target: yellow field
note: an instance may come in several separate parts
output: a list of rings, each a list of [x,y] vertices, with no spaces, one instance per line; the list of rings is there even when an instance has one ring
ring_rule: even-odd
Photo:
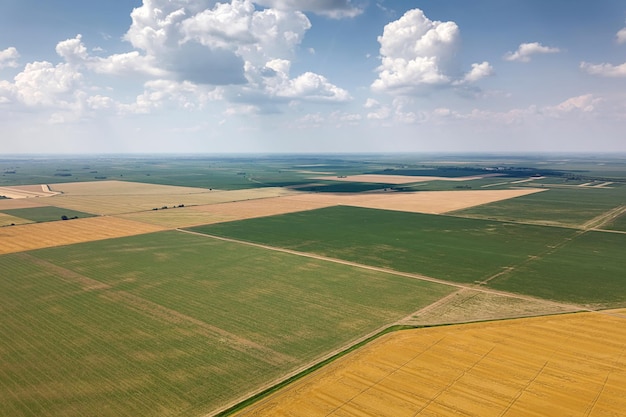
[[[27,224],[4,227],[0,228],[0,254],[57,246],[132,235],[147,233],[164,230],[160,227],[128,220],[108,217],[94,217],[74,220]]]
[[[387,335],[367,346],[306,377],[237,414],[241,416],[387,416],[391,417],[416,416],[621,416],[626,408],[626,310],[599,313],[583,313],[402,331]]]
[[[50,201],[52,201],[47,198],[25,198],[23,199],[0,199],[0,210],[2,210],[28,208],[48,206]]]
[[[215,204],[223,202],[272,197],[290,194],[294,192],[281,188],[262,188],[247,190],[223,191],[198,188],[169,186],[117,181],[103,181],[101,182],[93,182],[58,184],[51,185],[52,189],[64,193],[48,199],[49,205],[95,214],[104,215],[127,213],[149,210],[166,206]]]

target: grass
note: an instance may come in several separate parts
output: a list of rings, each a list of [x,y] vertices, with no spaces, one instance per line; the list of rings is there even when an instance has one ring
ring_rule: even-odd
[[[624,212],[618,217],[614,219],[609,223],[601,227],[604,229],[620,231],[626,232],[626,212]]]
[[[553,245],[572,235],[573,230],[492,221],[351,207],[332,207],[317,210],[235,222],[210,225],[192,228],[196,231],[288,248],[406,272],[419,273],[446,280],[470,283],[483,280],[509,266],[524,261],[530,255],[540,254]]]
[[[174,231],[47,249],[0,257],[0,269],[6,272],[0,279],[0,355],[0,415],[22,416],[127,415],[203,415],[272,380],[363,335],[416,311],[452,291],[446,286],[241,245]]]
[[[46,206],[44,207],[40,207],[2,210],[1,212],[12,216],[32,221],[33,222],[44,222],[62,220],[64,215],[66,219],[93,217],[94,215],[79,211],[51,206]]]

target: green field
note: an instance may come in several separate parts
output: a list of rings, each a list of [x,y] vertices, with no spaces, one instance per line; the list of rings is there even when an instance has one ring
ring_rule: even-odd
[[[33,222],[44,222],[60,220],[64,219],[63,215],[67,219],[80,218],[93,217],[94,215],[78,211],[62,208],[51,206],[46,206],[44,207],[40,207],[16,209],[1,210],[0,212],[16,217],[32,221]]]
[[[590,304],[596,307],[623,307],[626,303],[626,258],[623,253],[626,246],[626,234],[589,231],[574,238],[548,255],[524,264],[490,282],[490,286],[497,289],[528,294],[544,298],[583,304]]]
[[[551,188],[546,191],[458,211],[454,213],[455,215],[511,221],[533,222],[571,227],[580,227],[586,222],[610,210],[620,206],[626,204],[626,186],[618,184],[613,188],[604,188],[600,189],[576,187],[570,188]]]
[[[449,287],[391,275],[173,231],[42,250],[0,257],[0,269],[5,272],[0,280],[0,357],[0,415],[21,416],[127,416],[202,415],[328,352],[415,311],[453,290]]]
[[[549,247],[574,234],[573,230],[474,219],[339,206],[304,212],[264,218],[196,227],[195,231],[278,246],[306,252],[312,252],[331,257],[408,272],[419,273],[446,280],[470,283],[483,280],[511,265],[515,265],[530,256],[542,253]]]
[[[406,213],[346,207],[334,207],[307,212],[198,227],[196,231],[278,246],[403,271],[418,273],[445,280],[470,283],[485,280],[509,268],[517,272],[508,274],[517,277],[492,281],[487,285],[520,293],[540,296],[555,300],[585,303],[619,304],[626,300],[626,265],[621,254],[626,244],[626,235],[606,233],[579,236],[580,232],[572,229],[443,216]],[[571,271],[593,272],[593,280],[579,278],[568,280]],[[593,243],[602,252],[601,256],[579,256],[579,251],[583,254],[593,253],[593,245],[585,245],[590,236],[595,236]],[[559,248],[572,239],[571,243]]]

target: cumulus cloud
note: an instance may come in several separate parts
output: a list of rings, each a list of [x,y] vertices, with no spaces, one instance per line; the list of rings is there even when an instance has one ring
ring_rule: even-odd
[[[286,60],[273,60],[267,63],[265,70],[265,79],[266,89],[271,96],[275,97],[310,101],[333,102],[343,102],[351,100],[351,96],[347,91],[332,84],[323,76],[310,72],[306,72],[292,79],[289,74],[290,70],[290,62]]]
[[[0,69],[8,67],[14,68],[18,66],[17,60],[20,55],[15,47],[10,47],[0,51]]]
[[[606,77],[626,77],[626,63],[619,65],[614,65],[607,63],[597,64],[593,64],[585,62],[580,63],[580,68],[584,71],[592,75],[596,75]]]
[[[560,52],[560,48],[544,46],[537,42],[531,43],[522,43],[515,52],[507,52],[503,58],[508,61],[530,62],[531,56],[537,54],[543,54],[556,53]]]
[[[616,40],[618,44],[621,44],[626,43],[626,27],[618,31],[616,35]]]
[[[486,61],[479,64],[477,63],[472,64],[472,69],[463,77],[462,82],[465,83],[472,83],[489,76],[493,75],[494,71],[492,66]]]
[[[378,69],[379,77],[372,85],[373,91],[402,90],[411,90],[420,85],[430,85],[445,84],[449,82],[449,78],[443,71],[442,65],[453,53],[458,43],[459,33],[457,25],[453,22],[442,22],[429,20],[420,9],[414,9],[406,12],[401,18],[386,25],[383,31],[383,35],[378,37],[382,62]]]
[[[424,87],[457,85],[477,81],[493,72],[491,65],[487,62],[472,65],[472,70],[460,79],[450,75],[452,61],[460,40],[459,27],[453,22],[432,21],[424,15],[423,10],[414,9],[406,12],[400,19],[388,23],[384,28],[382,36],[379,36],[381,64],[377,69],[378,79],[374,81],[370,88],[377,92],[388,92],[392,91],[408,94],[418,92]]]
[[[349,17],[348,18],[354,17],[362,13],[362,9],[351,4],[351,0],[256,0],[255,3],[280,10],[292,10],[309,11],[321,15],[336,19]]]
[[[602,99],[598,98],[591,94],[586,94],[579,96],[570,98],[554,106],[549,106],[544,108],[543,111],[547,114],[555,116],[559,116],[574,112],[590,113],[597,109],[598,104],[602,102]]]

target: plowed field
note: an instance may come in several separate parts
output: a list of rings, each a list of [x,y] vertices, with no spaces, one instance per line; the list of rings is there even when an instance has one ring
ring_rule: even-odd
[[[19,225],[0,228],[0,254],[4,254],[29,250],[111,238],[143,234],[163,230],[163,228],[148,224],[122,219],[107,217],[96,217],[94,218],[78,219],[63,221]]]
[[[242,416],[449,416],[458,415],[484,417],[495,416],[619,416],[626,408],[626,310],[601,313],[584,313],[403,331],[385,336],[368,346],[297,382],[238,414]]]

